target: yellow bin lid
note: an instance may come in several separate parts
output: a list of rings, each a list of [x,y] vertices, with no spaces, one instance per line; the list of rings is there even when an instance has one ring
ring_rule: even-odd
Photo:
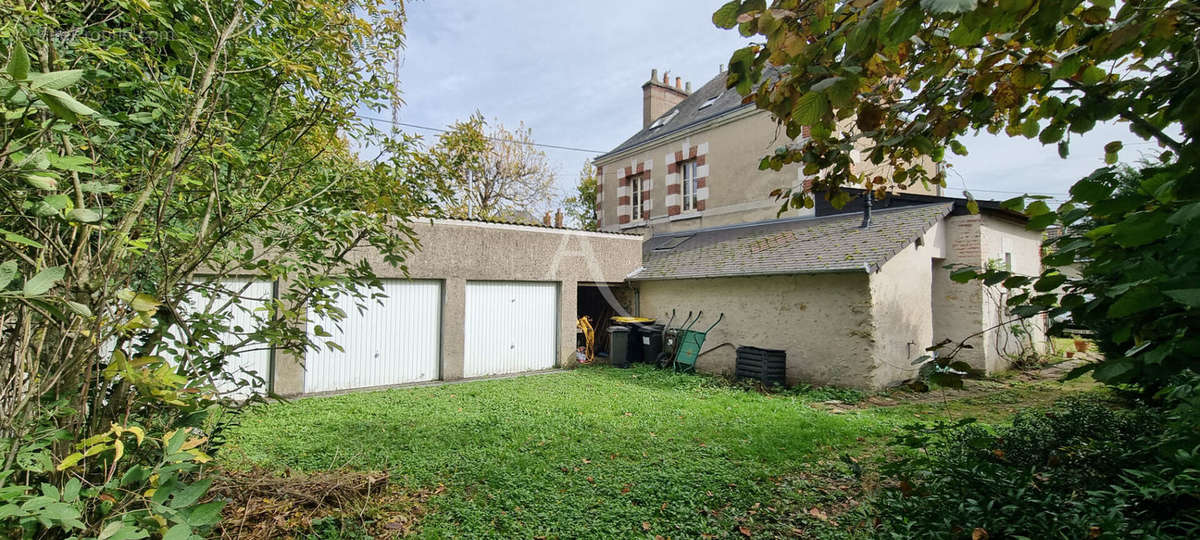
[[[654,323],[655,319],[651,318],[639,317],[616,316],[609,318],[614,322],[623,324],[634,323]]]

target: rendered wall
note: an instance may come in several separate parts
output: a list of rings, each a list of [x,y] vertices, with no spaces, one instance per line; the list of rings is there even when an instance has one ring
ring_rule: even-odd
[[[1001,370],[1008,367],[1010,357],[1028,348],[1031,340],[1025,333],[1030,333],[1035,351],[1044,351],[1045,333],[1045,320],[1041,316],[1018,322],[1010,322],[1015,318],[1009,311],[1005,303],[1009,296],[1002,287],[989,287],[984,289],[984,323],[986,328],[999,327],[985,334],[986,356],[989,371]],[[981,229],[981,251],[984,264],[991,262],[1003,266],[1007,261],[1011,261],[1011,271],[1020,275],[1037,276],[1042,271],[1040,253],[1042,237],[1040,232],[1026,230],[1023,224],[993,216],[984,216]]]
[[[594,163],[600,168],[599,214],[603,231],[633,231],[652,234],[774,219],[781,204],[769,195],[776,188],[799,188],[803,181],[799,164],[785,165],[780,171],[758,170],[760,159],[792,141],[766,111],[743,110],[729,113],[713,125],[697,132],[668,136],[632,153],[626,152],[610,157],[606,156]],[[665,156],[697,146],[703,148],[706,197],[702,210],[669,216],[669,187],[672,183]],[[621,224],[618,208],[630,201],[623,199],[619,179],[626,167],[636,172],[639,166],[650,171],[651,182],[649,220]],[[876,165],[863,161],[854,168],[856,173],[879,174],[889,178],[892,171],[886,164]],[[919,183],[906,191],[939,195],[936,185],[927,190]],[[812,214],[812,210],[790,210],[780,217],[792,217]],[[936,165],[927,158],[921,162],[932,175]]]
[[[982,268],[990,263],[1002,265],[1006,263],[1006,254],[1011,254],[1012,270],[1020,274],[1035,275],[1040,273],[1040,233],[1026,230],[1022,224],[1001,217],[988,215],[951,216],[947,221],[947,258],[933,263],[934,342],[948,338],[956,343],[973,334],[978,334],[966,341],[973,348],[960,351],[955,358],[992,373],[1006,369],[1010,363],[1006,355],[1020,350],[1010,324],[1000,325],[1011,318],[1004,304],[1006,298],[1001,287],[986,287],[977,281],[960,284],[949,280],[950,271],[942,268],[943,264],[964,264]],[[1039,318],[1026,323],[1038,351],[1043,350],[1045,321]]]
[[[651,174],[653,185],[649,226],[632,229],[641,232],[666,232],[764,220],[774,218],[778,205],[769,195],[775,188],[798,186],[797,165],[788,166],[779,171],[758,171],[758,164],[761,158],[789,141],[782,132],[777,133],[775,124],[767,112],[752,112],[747,116],[697,133],[666,137],[637,152],[595,163],[602,169],[599,213],[603,230],[631,230],[629,226],[622,227],[618,222],[618,174],[627,166],[637,167],[639,163],[652,163]],[[705,144],[708,151],[705,158],[707,199],[703,212],[684,213],[667,219],[667,164],[663,162],[666,154]],[[788,216],[803,215],[793,210]]]
[[[943,268],[947,265],[957,264],[981,266],[980,230],[983,219],[981,215],[949,216],[944,222],[946,239],[946,257],[932,261],[933,339],[935,343],[949,339],[956,343],[983,330],[982,289],[977,282],[961,284],[950,280],[950,270]],[[972,348],[960,350],[955,359],[964,361],[978,369],[987,369],[984,354],[984,338],[976,335],[965,342]],[[947,354],[950,350],[944,348],[940,353]]]
[[[443,381],[463,378],[465,299],[467,281],[478,280],[554,282],[559,284],[559,304],[558,357],[561,368],[574,364],[577,288],[578,282],[619,283],[641,264],[641,238],[636,236],[453,220],[415,222],[411,225],[421,244],[419,250],[407,258],[408,277],[415,279],[434,279],[443,281],[441,344],[441,372]],[[302,393],[305,373],[299,359],[283,354],[276,354],[275,391],[282,395]],[[404,271],[388,264],[372,248],[359,248],[348,256],[352,261],[366,260],[381,278],[404,278]]]
[[[672,308],[677,311],[677,324],[688,311],[704,310],[704,318],[694,328],[705,329],[723,311],[726,317],[707,337],[703,350],[728,342],[735,346],[748,345],[787,351],[787,383],[804,382],[866,388],[873,387],[874,376],[871,313],[867,275],[857,273],[651,281],[639,282],[641,315],[665,321]],[[732,374],[735,363],[734,346],[723,346],[699,358],[698,370],[718,374]]]
[[[934,278],[931,261],[944,256],[944,222],[936,224],[922,236],[921,245],[911,244],[887,262],[870,277],[871,305],[873,326],[875,370],[872,379],[872,387],[879,388],[891,386],[913,377],[917,373],[911,362],[926,353],[925,349],[933,344],[934,328],[932,284]]]

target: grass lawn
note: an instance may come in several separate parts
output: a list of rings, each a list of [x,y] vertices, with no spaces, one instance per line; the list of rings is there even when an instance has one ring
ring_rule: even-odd
[[[220,455],[226,467],[264,466],[272,469],[325,470],[348,466],[359,470],[391,470],[394,481],[411,490],[437,490],[418,528],[423,536],[586,537],[672,537],[817,534],[834,532],[829,524],[806,511],[832,502],[853,478],[839,464],[839,456],[877,449],[900,425],[934,417],[980,416],[997,421],[1029,403],[1061,396],[1064,389],[1059,382],[1011,383],[993,393],[944,401],[933,399],[887,407],[828,405],[830,395],[821,391],[766,395],[732,387],[712,377],[670,374],[645,367],[623,370],[597,367],[535,376],[344,395],[259,406],[245,414]],[[1064,390],[1086,390],[1077,384]]]

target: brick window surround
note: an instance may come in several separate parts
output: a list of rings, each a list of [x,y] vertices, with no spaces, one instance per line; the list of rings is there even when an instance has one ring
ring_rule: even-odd
[[[709,168],[707,163],[708,143],[701,143],[697,145],[690,145],[684,141],[680,150],[665,155],[665,161],[667,165],[666,186],[666,194],[667,216],[675,216],[684,213],[683,190],[683,170],[685,166],[689,168],[689,174],[694,169],[694,191],[695,205],[691,208],[687,208],[686,212],[699,211],[705,210],[708,196],[708,172]]]
[[[652,206],[653,179],[652,174],[652,160],[640,161],[642,162],[632,161],[630,165],[618,170],[617,174],[618,214],[618,224],[628,224],[633,221],[649,219]],[[632,208],[632,190],[635,177],[640,188],[639,198],[639,209]]]

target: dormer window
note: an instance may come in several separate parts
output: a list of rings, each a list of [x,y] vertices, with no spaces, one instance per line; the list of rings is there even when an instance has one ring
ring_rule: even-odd
[[[652,123],[649,127],[650,130],[652,130],[662,126],[669,122],[679,113],[679,109],[676,109],[659,118]]]

